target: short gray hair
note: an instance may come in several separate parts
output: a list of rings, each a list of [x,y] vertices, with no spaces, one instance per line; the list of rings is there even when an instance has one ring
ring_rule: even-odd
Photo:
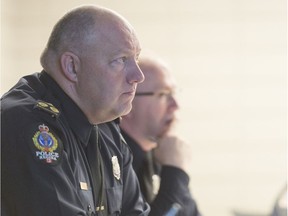
[[[48,66],[48,63],[51,57],[52,56],[61,54],[61,52],[68,51],[73,52],[76,54],[80,54],[87,48],[85,45],[89,44],[89,39],[91,39],[91,36],[95,35],[96,17],[102,13],[106,11],[101,8],[94,6],[83,6],[74,9],[65,14],[56,24],[53,29],[49,38],[45,49],[42,54],[41,59],[41,63],[44,69]]]

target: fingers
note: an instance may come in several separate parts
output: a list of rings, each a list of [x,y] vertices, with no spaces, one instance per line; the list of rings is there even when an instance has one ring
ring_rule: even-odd
[[[185,143],[180,139],[176,136],[172,135],[167,135],[160,139],[158,143],[158,147],[154,151],[154,156],[155,158],[160,164],[174,166],[183,169],[185,168],[185,160],[186,160],[184,156],[185,148]]]

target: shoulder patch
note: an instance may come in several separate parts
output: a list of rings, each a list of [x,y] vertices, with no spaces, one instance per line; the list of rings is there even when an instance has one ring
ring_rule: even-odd
[[[40,100],[39,99],[34,107],[47,112],[51,114],[56,117],[58,117],[60,113],[60,112],[53,104]]]
[[[58,164],[61,159],[62,155],[63,147],[61,140],[51,131],[50,131],[49,127],[43,124],[38,125],[38,129],[34,134],[32,138],[33,144],[32,148],[34,156],[35,156],[36,160],[42,161],[43,162],[47,164],[55,165]]]

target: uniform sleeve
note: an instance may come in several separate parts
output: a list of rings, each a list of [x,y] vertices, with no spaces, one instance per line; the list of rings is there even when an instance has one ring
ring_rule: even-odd
[[[57,216],[64,215],[86,215],[85,211],[72,188],[73,186],[68,177],[63,171],[65,162],[65,152],[60,152],[62,143],[53,131],[48,133],[48,141],[57,141],[57,146],[46,155],[40,155],[44,152],[36,148],[37,140],[45,137],[40,134],[39,125],[42,125],[45,121],[38,122],[32,115],[21,115],[21,111],[18,115],[16,112],[14,116],[1,115],[2,119],[1,135],[1,182],[2,186],[1,197],[1,213],[5,216],[49,216],[53,215]]]
[[[181,208],[177,216],[201,216],[197,208],[195,200],[193,199],[189,190],[189,176],[182,170],[178,168],[170,166],[163,166],[161,173],[161,181],[159,190],[157,195],[154,200],[151,204],[151,209],[150,216],[156,216],[163,215],[171,208],[174,203],[178,203],[181,207]]]

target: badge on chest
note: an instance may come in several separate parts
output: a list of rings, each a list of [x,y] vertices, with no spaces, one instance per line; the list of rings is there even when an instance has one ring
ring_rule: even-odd
[[[119,164],[117,156],[112,156],[111,160],[112,162],[113,173],[114,177],[118,180],[120,180],[121,173]]]

